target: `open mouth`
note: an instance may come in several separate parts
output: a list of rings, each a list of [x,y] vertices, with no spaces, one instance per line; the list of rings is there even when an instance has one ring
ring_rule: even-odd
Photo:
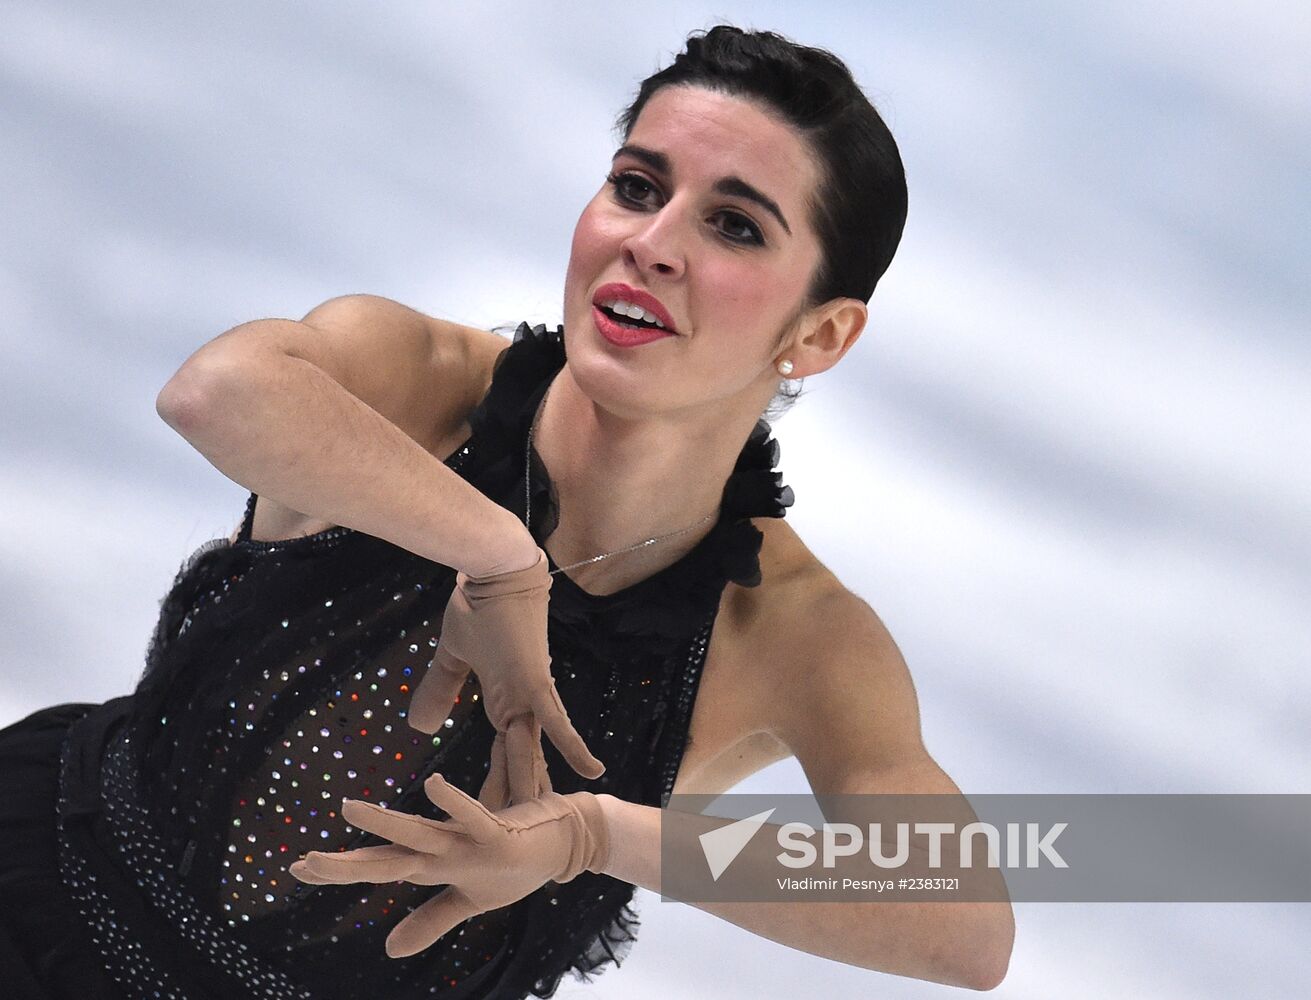
[[[607,307],[598,305],[597,308],[609,318],[618,324],[635,329],[658,330],[662,332],[669,333],[667,329],[654,323],[620,314]]]

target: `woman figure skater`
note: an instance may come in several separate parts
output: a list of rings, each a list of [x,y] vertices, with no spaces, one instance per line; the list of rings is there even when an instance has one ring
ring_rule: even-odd
[[[521,324],[510,341],[365,294],[330,299],[298,321],[262,320],[235,327],[199,349],[159,393],[158,413],[223,473],[252,490],[239,529],[190,555],[165,598],[137,690],[101,705],[62,704],[0,731],[0,959],[8,996],[23,998],[502,998],[552,995],[566,971],[582,977],[621,957],[635,936],[634,885],[658,889],[660,809],[674,792],[720,793],[770,763],[795,754],[816,792],[958,792],[921,745],[914,688],[898,649],[872,609],[824,568],[782,518],[792,500],[764,414],[793,380],[836,366],[864,330],[869,299],[899,244],[908,204],[900,154],[884,123],[836,56],[723,24],[691,37],[672,65],[647,79],[619,122],[623,142],[574,232],[559,329]],[[805,910],[776,903],[711,911],[775,940],[866,968],[973,988],[990,989],[1005,975],[1014,928],[1007,904],[939,904],[929,920],[913,905]]]

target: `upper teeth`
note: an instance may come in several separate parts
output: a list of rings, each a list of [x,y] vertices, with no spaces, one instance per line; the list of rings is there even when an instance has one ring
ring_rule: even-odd
[[[633,319],[645,320],[653,323],[663,330],[666,326],[653,314],[639,306],[620,299],[600,303],[603,307]]]

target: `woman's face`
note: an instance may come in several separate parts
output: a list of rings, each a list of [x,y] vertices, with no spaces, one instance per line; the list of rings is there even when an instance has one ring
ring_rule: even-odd
[[[699,87],[680,85],[661,88],[647,101],[626,143],[613,160],[609,178],[583,211],[574,233],[565,289],[564,314],[570,369],[584,391],[605,409],[623,415],[666,413],[734,397],[763,408],[778,385],[776,338],[796,319],[821,252],[805,206],[820,176],[802,137],[749,101]],[[652,295],[663,307],[676,333],[635,347],[618,346],[603,335],[595,303],[615,297],[597,291],[615,282]]]

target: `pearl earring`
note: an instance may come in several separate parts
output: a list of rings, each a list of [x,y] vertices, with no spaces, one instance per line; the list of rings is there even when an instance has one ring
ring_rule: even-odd
[[[793,370],[794,366],[792,360],[784,359],[777,364],[777,369],[780,375],[785,376],[789,376]]]

